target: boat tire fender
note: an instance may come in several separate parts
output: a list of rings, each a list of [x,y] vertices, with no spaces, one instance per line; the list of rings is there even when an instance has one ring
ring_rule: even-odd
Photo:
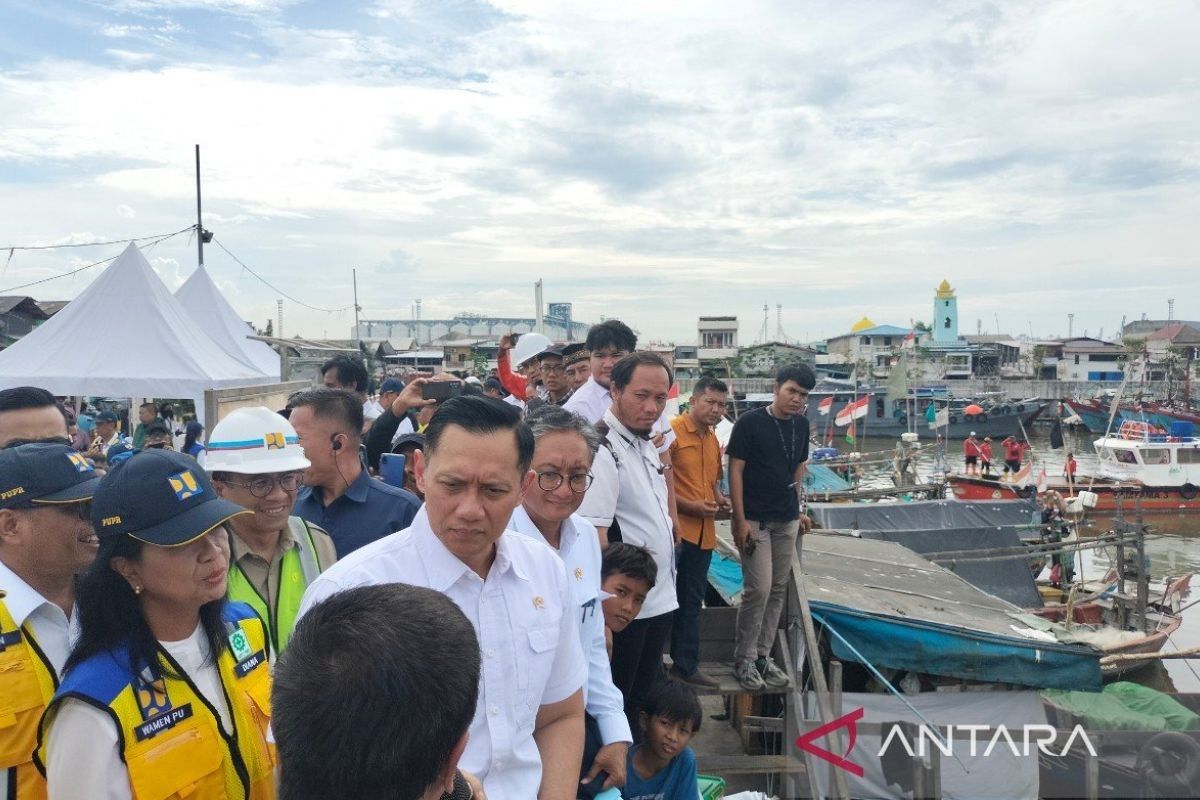
[[[1155,791],[1164,796],[1187,796],[1200,782],[1200,743],[1187,734],[1176,731],[1164,731],[1153,736],[1142,746],[1137,755],[1137,769]]]
[[[1178,490],[1181,497],[1186,500],[1191,500],[1197,497],[1198,492],[1200,492],[1194,484],[1188,483],[1184,483]]]
[[[983,412],[977,416],[977,420],[981,422],[987,421],[988,417],[987,413]]]
[[[952,413],[949,417],[949,423],[954,424],[958,423],[959,419],[958,420],[958,415]]]

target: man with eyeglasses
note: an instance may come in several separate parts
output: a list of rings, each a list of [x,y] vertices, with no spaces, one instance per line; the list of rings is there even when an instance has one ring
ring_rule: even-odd
[[[560,406],[564,405],[571,393],[567,382],[562,346],[553,345],[535,356],[538,366],[539,374],[546,392],[545,403]]]
[[[331,537],[319,527],[291,514],[303,470],[311,466],[289,421],[265,407],[237,409],[216,425],[209,440],[205,468],[210,472],[218,494],[254,513],[234,517],[225,523],[230,532],[229,598],[250,604],[266,624],[271,648],[276,655],[283,650],[290,638],[305,589],[337,559]]]
[[[0,695],[8,718],[0,728],[0,789],[0,797],[46,797],[46,785],[32,762],[39,720],[54,691],[77,632],[75,580],[94,560],[99,545],[91,521],[91,499],[100,479],[86,459],[66,444],[30,443],[0,450]]]
[[[549,544],[563,562],[579,622],[578,629],[588,673],[583,696],[585,707],[585,748],[581,777],[589,782],[604,772],[603,787],[623,786],[628,748],[633,739],[624,711],[622,695],[613,682],[607,647],[601,599],[601,553],[595,526],[576,513],[592,481],[591,465],[600,442],[597,431],[579,416],[556,406],[545,405],[529,412],[525,419],[533,434],[535,445],[531,467],[537,479],[525,494],[521,505],[516,508],[506,529]]]

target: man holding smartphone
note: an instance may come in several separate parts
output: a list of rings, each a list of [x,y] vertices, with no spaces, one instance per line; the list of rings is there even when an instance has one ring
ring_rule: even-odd
[[[745,413],[736,421],[727,449],[734,539],[742,555],[744,590],[737,621],[734,673],[742,687],[751,691],[785,688],[788,677],[772,660],[770,654],[776,637],[799,532],[810,530],[811,520],[800,514],[798,488],[804,472],[809,450],[809,424],[805,414],[807,398],[816,381],[813,371],[805,364],[781,367],[776,377],[772,404]]]

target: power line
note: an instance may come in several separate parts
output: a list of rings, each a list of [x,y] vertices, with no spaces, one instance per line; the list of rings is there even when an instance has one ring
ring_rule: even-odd
[[[99,246],[146,241],[153,239],[164,239],[194,229],[194,224],[169,234],[158,234],[136,238],[107,241],[50,245],[28,246],[12,246],[0,247],[0,251],[6,250],[10,251],[10,256],[13,251],[32,251]]]
[[[254,277],[273,291],[296,304],[312,310],[329,313],[336,313],[346,311],[354,308],[354,304],[332,309],[314,306],[294,298],[271,283],[252,269],[226,248],[219,239],[214,238],[213,242],[219,247],[231,258]]]
[[[86,265],[71,271],[51,276],[21,285],[0,290],[0,295],[6,295],[12,292],[38,285],[54,280],[75,275],[92,268],[112,261],[119,257],[119,254]],[[194,229],[194,225],[169,234],[161,234],[156,237],[144,237],[133,240],[122,240],[106,244],[121,244],[127,241],[145,241],[149,239],[155,239],[145,248],[148,249],[168,239]]]

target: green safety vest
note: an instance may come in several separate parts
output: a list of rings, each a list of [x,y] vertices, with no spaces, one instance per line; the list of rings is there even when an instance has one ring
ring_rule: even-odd
[[[293,516],[288,519],[289,530],[304,546],[287,548],[278,572],[278,585],[275,594],[275,608],[269,608],[267,599],[261,595],[245,574],[239,564],[232,565],[229,574],[228,589],[229,599],[249,604],[266,623],[272,652],[277,655],[286,647],[294,627],[303,595],[306,589],[319,575],[322,570],[317,558],[311,531],[303,519]]]

